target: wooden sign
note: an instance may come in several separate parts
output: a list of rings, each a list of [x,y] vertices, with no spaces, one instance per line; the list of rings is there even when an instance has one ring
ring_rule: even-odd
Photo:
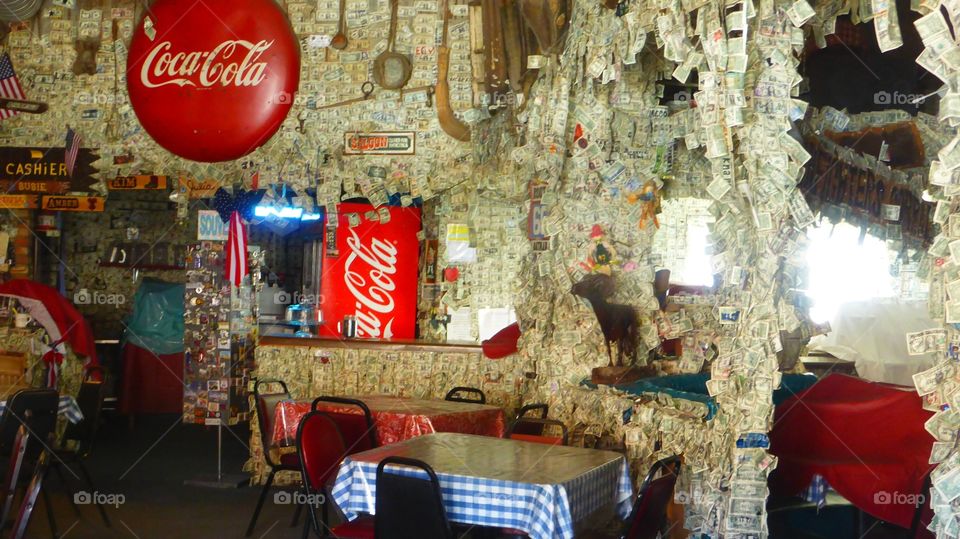
[[[91,164],[99,158],[90,148],[81,148],[78,154],[74,174],[71,178],[64,161],[65,148],[61,147],[56,148],[44,147],[39,148],[21,147],[0,147],[0,191],[13,194],[61,194],[70,191],[90,191],[96,180],[92,175],[98,171]]]
[[[416,132],[391,132],[374,132],[370,133],[350,132],[344,134],[344,155],[415,155]]]
[[[186,178],[181,178],[180,183],[181,187],[186,185],[188,194],[188,198],[193,199],[209,198],[213,197],[216,191],[221,186],[216,181],[208,179],[209,180],[197,180]]]
[[[0,194],[0,208],[5,209],[33,209],[37,208],[37,195],[25,195],[21,194],[13,195]]]
[[[101,197],[75,196],[43,196],[42,201],[41,208],[45,210],[56,211],[98,212],[104,211],[105,198]]]
[[[110,190],[162,190],[167,188],[167,176],[143,175],[137,175],[135,176],[119,176],[113,179],[108,180],[107,184]]]

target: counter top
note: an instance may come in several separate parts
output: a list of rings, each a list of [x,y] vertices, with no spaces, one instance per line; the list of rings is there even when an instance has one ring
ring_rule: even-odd
[[[286,336],[262,336],[259,340],[259,346],[328,348],[378,350],[385,351],[412,352],[476,353],[481,355],[482,349],[480,344],[468,342],[459,342],[445,343],[411,339],[393,339],[389,340],[367,339],[348,339],[328,337],[313,337],[305,338]]]

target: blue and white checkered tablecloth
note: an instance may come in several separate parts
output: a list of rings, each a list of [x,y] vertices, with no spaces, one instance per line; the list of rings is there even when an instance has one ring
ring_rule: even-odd
[[[58,413],[65,416],[71,423],[78,423],[83,420],[83,415],[76,400],[73,396],[63,395],[59,399],[59,404]],[[6,407],[7,401],[0,401],[0,414],[2,414]]]
[[[342,463],[332,492],[333,498],[349,520],[361,512],[375,514],[377,462],[392,454],[421,459],[431,465],[437,473],[448,518],[459,524],[518,529],[524,531],[533,539],[571,538],[574,534],[574,523],[583,520],[599,509],[615,504],[621,516],[627,516],[631,508],[633,492],[626,459],[617,454],[577,448],[552,446],[487,437],[442,433],[417,438],[347,457]],[[459,454],[452,468],[471,467],[469,472],[445,473],[441,448],[452,440],[460,444],[475,444],[477,452],[487,453],[499,450],[508,456],[503,463],[492,463],[487,459],[471,459],[469,452]],[[526,467],[529,462],[515,456],[528,451],[540,467],[535,474],[521,468],[510,470],[511,461]],[[426,477],[426,473],[410,468],[389,466],[388,470],[402,475]],[[555,483],[542,480],[554,475],[565,479]],[[538,476],[529,481],[523,480],[526,475]]]

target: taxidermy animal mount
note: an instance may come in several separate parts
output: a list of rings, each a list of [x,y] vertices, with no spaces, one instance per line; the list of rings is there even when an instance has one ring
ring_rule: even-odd
[[[639,368],[633,365],[636,361],[639,336],[639,324],[637,314],[634,308],[628,305],[610,303],[608,299],[612,297],[616,289],[616,282],[612,276],[599,273],[593,273],[586,276],[570,289],[573,294],[588,300],[592,307],[603,332],[609,359],[608,366],[594,369],[592,378],[594,383],[610,384],[627,383],[655,374],[655,368],[649,367]],[[610,343],[616,343],[617,347],[616,360]],[[628,364],[623,363],[626,357]]]

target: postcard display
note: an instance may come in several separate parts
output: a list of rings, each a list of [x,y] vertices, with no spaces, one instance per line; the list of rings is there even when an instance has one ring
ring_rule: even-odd
[[[213,425],[232,425],[248,419],[246,381],[249,375],[250,346],[246,340],[250,325],[243,320],[249,320],[250,286],[235,289],[224,277],[224,246],[222,242],[204,241],[189,247],[186,260],[187,278],[184,307],[185,311],[184,394],[183,419],[186,424]]]

